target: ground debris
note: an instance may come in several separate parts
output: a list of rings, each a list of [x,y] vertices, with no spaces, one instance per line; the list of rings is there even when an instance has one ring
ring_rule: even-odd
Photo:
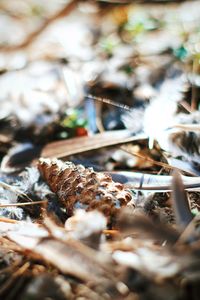
[[[131,1],[127,0],[107,1],[78,1],[0,0],[0,214],[0,299],[11,300],[41,300],[45,299],[60,300],[170,300],[199,300],[200,290],[200,170],[199,166],[200,150],[199,144],[200,100],[200,1]]]

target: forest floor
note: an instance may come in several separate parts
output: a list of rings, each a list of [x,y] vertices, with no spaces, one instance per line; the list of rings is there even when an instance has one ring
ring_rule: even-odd
[[[11,300],[121,299],[132,300],[200,300],[200,227],[199,223],[200,199],[200,10],[200,1],[77,1],[1,0],[0,5],[0,261],[0,299]]]

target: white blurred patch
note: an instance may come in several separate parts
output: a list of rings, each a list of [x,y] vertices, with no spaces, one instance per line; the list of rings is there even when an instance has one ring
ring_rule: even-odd
[[[182,98],[182,93],[184,81],[182,76],[176,79],[172,79],[166,80],[162,86],[158,95],[153,99],[152,99],[151,103],[147,108],[144,114],[144,118],[143,125],[145,133],[149,136],[149,147],[152,148],[153,146],[153,140],[157,140],[162,148],[165,149],[166,147],[169,148],[165,132],[166,130],[174,125],[175,119],[178,103]]]
[[[113,253],[113,258],[116,262],[133,268],[143,272],[149,272],[152,274],[157,275],[160,277],[171,277],[176,274],[179,270],[178,264],[174,261],[172,257],[170,256],[158,253],[155,251],[145,248],[139,248],[135,253],[129,252],[120,251],[118,250]]]
[[[78,239],[87,237],[94,233],[96,233],[100,232],[106,228],[107,223],[106,219],[103,214],[97,211],[86,212],[86,211],[79,209],[80,210],[76,210],[75,215],[71,217],[66,221],[65,226],[65,230],[69,231],[69,235],[73,238]]]

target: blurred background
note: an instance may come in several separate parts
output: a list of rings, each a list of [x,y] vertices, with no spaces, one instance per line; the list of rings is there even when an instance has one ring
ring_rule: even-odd
[[[121,129],[127,129],[134,135],[145,133],[148,141],[140,141],[132,145],[131,152],[168,163],[169,161],[160,150],[164,150],[175,156],[183,156],[186,162],[188,158],[188,150],[193,163],[197,164],[199,157],[198,132],[185,138],[186,133],[174,137],[174,131],[169,133],[169,129],[178,124],[199,124],[199,91],[200,83],[199,70],[200,48],[200,1],[77,1],[1,0],[0,5],[0,160],[8,153],[25,153],[29,156],[36,147],[42,147],[52,141],[81,136],[89,136],[99,132]],[[103,169],[111,169],[121,167],[147,169],[152,167],[152,163],[126,153],[121,150],[113,150],[100,162],[100,152],[97,160],[87,162],[87,157],[84,157],[84,163],[99,167],[104,163]],[[13,159],[11,165],[15,167],[18,158]],[[191,150],[191,140],[196,146]],[[154,140],[158,143],[156,150]],[[104,97],[109,103],[103,102]],[[82,162],[81,158],[75,158]]]

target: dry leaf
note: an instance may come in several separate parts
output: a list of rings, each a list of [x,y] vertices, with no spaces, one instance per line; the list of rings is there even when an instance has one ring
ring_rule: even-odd
[[[69,139],[64,141],[53,142],[48,144],[42,149],[41,153],[41,157],[48,158],[63,158],[74,154],[81,153],[86,151],[98,149],[104,147],[130,142],[146,138],[146,135],[132,136],[131,135],[130,131],[126,130],[119,130],[117,131],[110,131],[96,134],[92,136],[87,136]]]

